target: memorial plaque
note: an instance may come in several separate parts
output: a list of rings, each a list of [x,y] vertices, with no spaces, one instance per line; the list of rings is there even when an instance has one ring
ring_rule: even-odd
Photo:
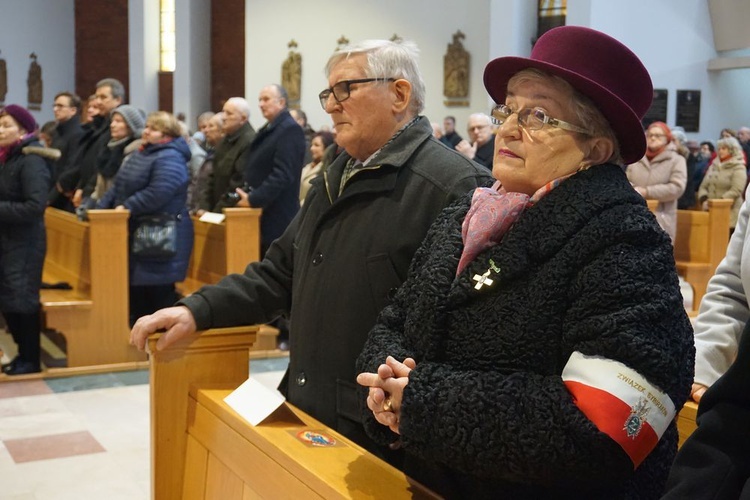
[[[676,126],[682,126],[686,132],[699,132],[700,120],[700,110],[701,90],[677,90],[677,99],[676,122]]]
[[[667,122],[667,113],[668,89],[653,89],[653,100],[651,106],[642,119],[642,124],[645,130],[650,124],[656,121]]]

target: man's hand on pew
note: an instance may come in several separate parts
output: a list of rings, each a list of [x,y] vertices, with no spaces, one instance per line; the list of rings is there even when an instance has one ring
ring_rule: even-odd
[[[142,351],[145,349],[146,341],[149,335],[161,331],[165,332],[156,343],[156,350],[162,350],[178,340],[196,332],[197,328],[193,315],[187,307],[180,306],[158,310],[154,314],[142,317],[137,320],[130,333],[130,344],[135,346]]]

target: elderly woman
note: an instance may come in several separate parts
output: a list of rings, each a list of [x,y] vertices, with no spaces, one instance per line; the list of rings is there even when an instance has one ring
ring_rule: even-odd
[[[405,449],[405,472],[449,498],[654,498],[660,495],[679,439],[674,418],[689,395],[693,360],[692,330],[683,306],[670,241],[629,183],[619,163],[635,161],[644,154],[645,141],[640,122],[651,101],[652,89],[647,71],[632,52],[613,38],[591,29],[571,26],[552,29],[538,39],[530,58],[505,57],[489,62],[484,75],[485,88],[498,104],[491,112],[497,123],[492,189],[482,188],[442,211],[414,258],[409,277],[380,316],[357,363],[363,392],[365,428],[375,440]]]
[[[637,192],[646,199],[659,201],[655,214],[660,225],[670,236],[673,242],[676,236],[678,199],[684,194],[687,183],[687,168],[685,158],[677,152],[676,148],[673,144],[673,139],[670,128],[664,122],[653,122],[646,131],[647,147],[645,154],[641,159],[627,167],[627,176]]]
[[[175,283],[185,279],[193,242],[193,226],[187,210],[187,191],[189,180],[187,162],[190,158],[190,149],[181,134],[179,123],[173,115],[162,110],[148,115],[142,135],[143,145],[122,165],[111,188],[97,204],[97,208],[130,209],[130,231],[132,240],[139,218],[150,215],[167,214],[174,217],[177,231],[176,254],[170,257],[151,257],[134,255],[131,248],[130,262],[130,314],[131,324],[141,316],[150,314],[161,308],[171,306],[177,300]]]
[[[734,200],[730,216],[730,230],[734,231],[742,201],[742,195],[746,186],[747,176],[743,158],[743,150],[738,140],[733,137],[728,137],[717,140],[718,149],[717,156],[707,170],[698,190],[698,197],[703,209],[708,210],[707,199],[727,199]]]
[[[0,110],[0,308],[8,329],[18,347],[18,356],[1,368],[8,375],[26,374],[40,371],[40,291],[46,247],[44,216],[48,192],[52,186],[52,167],[45,158],[55,158],[49,153],[60,151],[42,148],[36,136],[37,125],[32,115],[22,106],[11,104]]]

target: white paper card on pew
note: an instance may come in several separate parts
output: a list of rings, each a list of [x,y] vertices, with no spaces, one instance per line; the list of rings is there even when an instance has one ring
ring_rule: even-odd
[[[222,213],[206,212],[200,216],[199,221],[204,222],[216,224],[221,224],[225,219],[225,215]]]
[[[245,419],[253,426],[257,425],[273,413],[285,400],[284,396],[278,391],[270,388],[264,385],[251,377],[225,398],[224,400],[228,405]]]

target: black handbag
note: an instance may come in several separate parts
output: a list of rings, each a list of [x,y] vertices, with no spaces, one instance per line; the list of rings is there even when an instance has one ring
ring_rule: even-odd
[[[133,256],[145,259],[170,259],[177,255],[177,220],[181,217],[168,214],[154,214],[136,217],[135,226],[132,234],[131,251]]]

